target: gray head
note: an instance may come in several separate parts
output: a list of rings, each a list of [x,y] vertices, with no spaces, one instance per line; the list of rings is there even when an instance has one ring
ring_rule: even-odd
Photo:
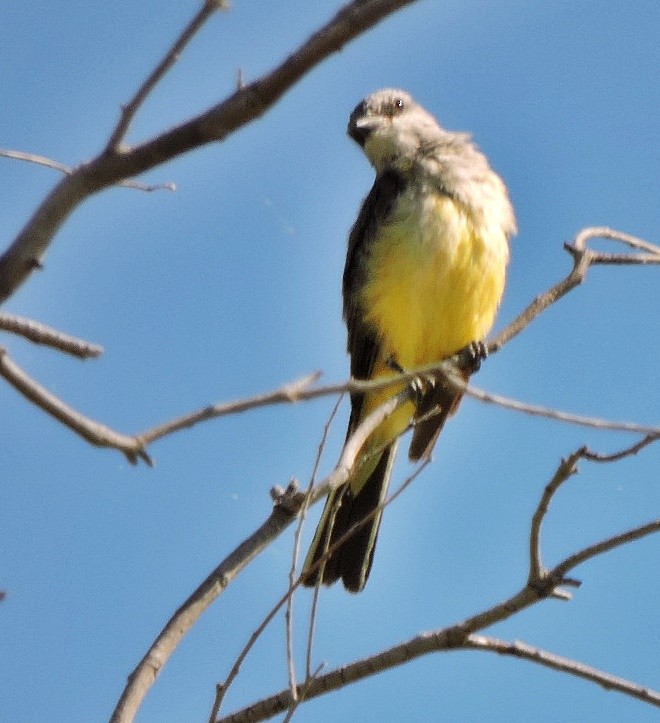
[[[474,212],[501,225],[507,235],[515,233],[516,227],[514,215],[504,183],[490,167],[487,159],[472,142],[469,134],[453,132],[442,128],[433,116],[404,91],[396,89],[384,89],[375,92],[359,103],[350,115],[347,132],[361,147],[378,174],[389,168],[394,168],[405,176],[458,199]]]
[[[348,126],[348,133],[362,148],[377,172],[381,171],[386,165],[407,160],[413,161],[427,144],[436,142],[445,132],[432,115],[412,99],[406,91],[394,89],[385,89],[374,92],[358,104],[351,114]]]

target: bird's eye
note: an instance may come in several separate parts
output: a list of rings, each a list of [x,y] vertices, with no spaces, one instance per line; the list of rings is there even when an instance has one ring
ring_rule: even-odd
[[[402,112],[405,107],[405,102],[401,97],[396,97],[389,102],[386,107],[385,112],[388,116],[393,117],[398,115]]]

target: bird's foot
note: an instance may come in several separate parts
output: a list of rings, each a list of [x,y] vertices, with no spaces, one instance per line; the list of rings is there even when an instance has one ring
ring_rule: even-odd
[[[472,342],[458,352],[459,363],[462,370],[470,375],[477,372],[480,368],[481,364],[488,356],[488,351],[486,343],[482,340]]]
[[[435,380],[431,377],[426,377],[416,376],[410,380],[409,385],[414,395],[415,399],[414,401],[418,404],[425,395],[435,384]],[[386,361],[387,366],[394,371],[401,374],[405,374],[406,370],[398,364],[394,356],[389,356]]]

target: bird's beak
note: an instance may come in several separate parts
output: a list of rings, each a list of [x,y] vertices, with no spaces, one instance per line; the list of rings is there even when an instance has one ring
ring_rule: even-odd
[[[348,135],[363,148],[372,131],[378,126],[378,117],[367,115],[363,104],[359,104],[350,115],[347,131]]]
[[[369,135],[373,129],[372,125],[368,123],[367,119],[358,119],[353,122],[350,122],[348,128],[348,135],[363,148]]]

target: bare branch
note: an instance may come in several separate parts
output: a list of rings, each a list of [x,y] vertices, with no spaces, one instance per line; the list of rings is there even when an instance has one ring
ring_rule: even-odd
[[[585,416],[546,407],[524,403],[504,396],[492,394],[467,384],[457,372],[463,364],[463,351],[439,363],[424,366],[405,372],[370,380],[354,380],[316,387],[311,386],[322,376],[319,371],[271,391],[251,397],[208,406],[145,431],[137,435],[145,445],[175,432],[208,420],[274,404],[297,402],[348,392],[365,392],[399,385],[403,382],[411,381],[420,376],[442,372],[449,383],[467,395],[484,402],[525,413],[598,429],[639,433],[652,437],[660,435],[660,427],[627,422],[620,422]]]
[[[554,580],[564,584],[580,584],[564,577],[567,572],[588,559],[621,545],[657,531],[657,521],[646,524],[588,547],[568,558],[551,572],[544,568],[541,561],[540,534],[542,522],[548,510],[552,498],[562,484],[578,472],[577,462],[581,459],[603,463],[617,461],[636,453],[649,444],[659,439],[659,435],[649,435],[640,441],[613,454],[605,455],[594,452],[585,447],[581,447],[560,462],[557,470],[546,487],[532,519],[529,543],[529,565],[528,584],[549,590],[553,596],[569,599],[568,593],[548,586],[548,580]]]
[[[216,686],[216,699],[214,703],[213,710],[217,713],[224,698],[230,686],[237,676],[244,661],[258,639],[278,612],[287,602],[302,583],[302,575],[295,582],[272,608],[258,627],[250,637],[247,643],[235,661],[224,683]],[[377,506],[366,516],[352,526],[337,540],[324,553],[309,569],[310,573],[324,564],[331,554],[361,527],[369,522],[376,514],[394,501],[419,475],[430,462],[429,458],[425,458],[393,494]],[[308,688],[314,675],[308,674],[304,683],[293,690],[289,687],[292,701],[296,703],[302,700],[303,691]],[[406,395],[401,398],[400,404],[405,402],[410,397]],[[212,715],[210,723],[214,720]]]
[[[284,401],[294,401],[347,391],[366,390],[389,385],[426,373],[439,371],[462,392],[481,400],[526,413],[597,428],[642,433],[652,437],[660,433],[660,428],[630,423],[623,423],[576,415],[545,407],[523,403],[467,386],[455,373],[455,364],[461,365],[461,353],[440,364],[410,371],[407,375],[394,375],[390,378],[367,382],[356,381],[313,389],[305,389],[317,379],[310,377],[270,393],[245,400],[206,407],[129,438],[85,417],[62,403],[55,407],[47,403],[39,405],[53,415],[53,408],[62,412],[54,415],[86,439],[97,445],[115,447],[126,453],[125,439],[144,450],[149,443],[167,435],[209,419]],[[642,249],[660,260],[660,249],[652,244],[627,234],[603,227],[594,227],[580,232],[572,246],[567,246],[574,258],[574,267],[568,277],[537,298],[529,307],[488,345],[488,350],[493,353],[519,332],[546,308],[583,280],[590,264],[608,262],[604,255],[587,248],[586,243],[590,238],[601,237],[617,240],[637,250]],[[123,120],[127,124],[130,117],[148,91],[174,59],[174,48],[129,105],[134,109]],[[216,3],[211,2],[206,4],[181,37],[187,37],[215,8]],[[46,398],[37,392],[38,384],[34,382],[30,399],[36,403]],[[630,264],[640,260],[638,255],[624,255]],[[32,257],[26,262],[34,267],[40,265],[37,257]],[[350,8],[346,8],[330,23],[331,27]],[[79,173],[59,166],[73,177]],[[279,71],[301,53],[302,49],[283,65]],[[0,288],[2,285],[2,258],[0,258]],[[306,45],[314,47],[315,35]],[[99,437],[98,430],[104,430],[104,434]],[[120,121],[118,132],[123,128]]]
[[[346,443],[339,460],[333,472],[307,494],[306,499],[301,504],[306,507],[314,503],[348,480],[362,447],[371,433],[402,405],[409,401],[412,393],[410,389],[406,389],[391,399],[386,401],[365,417]],[[300,576],[273,607],[250,637],[247,643],[236,659],[224,683],[216,685],[216,698],[212,708],[217,712],[230,686],[236,678],[245,659],[256,642],[273,618],[303,581]],[[360,525],[364,524],[382,508],[378,506],[371,514],[345,533],[334,546],[325,552],[310,571],[325,563],[334,548],[343,543]]]
[[[589,227],[582,230],[576,235],[573,246],[580,254],[584,251],[589,240],[597,238],[602,238],[615,241],[620,242],[636,250],[642,250],[648,252],[657,260],[653,263],[660,261],[660,246],[655,245],[635,236],[607,227],[600,227]],[[594,252],[594,259],[593,263],[601,263],[600,259],[600,252]],[[629,256],[630,259],[634,259],[634,256]],[[609,255],[604,254],[605,258]]]
[[[290,403],[326,395],[316,393],[308,388],[321,377],[321,372],[317,371],[288,383],[271,392],[264,393],[253,397],[208,406],[187,414],[146,431],[138,435],[145,445],[173,433],[193,426],[201,422],[228,415],[240,413],[254,408],[282,403]],[[340,385],[333,385],[327,394],[341,393],[343,390]]]
[[[460,368],[460,353],[439,364],[429,365],[404,373],[367,381],[355,380],[317,387],[311,386],[320,376],[320,372],[316,372],[282,386],[272,391],[251,397],[208,406],[135,435],[123,434],[89,418],[67,405],[23,372],[9,357],[7,352],[3,350],[4,362],[0,369],[0,374],[27,398],[63,423],[86,440],[96,446],[114,448],[126,455],[132,463],[141,458],[147,461],[146,447],[158,439],[205,421],[275,404],[296,402],[353,391],[369,391],[390,386],[394,386],[432,372],[443,372],[447,381],[466,394],[480,400],[518,411],[594,428],[645,434],[653,441],[660,435],[660,427],[586,417],[554,409],[532,405],[489,393],[466,384],[456,373],[457,360]]]
[[[174,614],[140,663],[129,677],[127,685],[111,717],[111,723],[127,723],[133,719],[144,697],[181,639],[208,607],[246,566],[252,560],[291,524],[302,504],[303,495],[292,486],[284,494],[266,521],[221,562]]]
[[[596,683],[607,690],[615,690],[656,706],[660,706],[660,693],[631,681],[621,678],[579,662],[529,645],[521,641],[507,642],[494,638],[478,635],[469,635],[463,647],[469,649],[485,651],[519,658]]]
[[[311,668],[314,630],[318,600],[318,586],[314,591],[310,615],[310,619],[305,660],[305,679],[308,680],[312,677],[312,672]],[[339,408],[340,401],[343,397],[343,395],[338,398],[332,411],[331,416],[324,429],[322,441],[323,445],[329,430],[329,425],[334,418]],[[320,462],[320,454],[318,454],[314,472],[310,481],[310,487],[308,490],[308,497],[315,480],[317,469]],[[298,529],[302,532],[302,527],[304,523],[307,509],[307,503],[302,508]],[[319,453],[322,448],[319,447]]]
[[[306,699],[314,698],[376,674],[393,668],[430,653],[462,648],[481,648],[480,638],[472,635],[477,631],[506,619],[535,604],[541,599],[537,590],[528,585],[510,598],[495,606],[460,623],[440,630],[424,633],[372,656],[357,661],[319,676],[310,681],[304,692]],[[294,704],[290,690],[286,688],[274,695],[259,701],[254,704],[219,719],[216,723],[252,723],[270,718],[286,710]],[[574,662],[572,673],[590,679],[606,687],[626,693],[656,706],[660,705],[660,693]],[[303,694],[302,686],[298,687],[298,698]]]
[[[650,444],[658,440],[658,435],[654,434],[649,434],[638,442],[617,452],[607,454],[595,452],[586,447],[582,449],[582,457],[590,461],[607,463],[608,462],[618,461],[625,458],[636,454]]]
[[[549,578],[561,581],[570,570],[592,558],[628,543],[656,533],[660,531],[660,519],[656,519],[645,524],[611,537],[589,546],[567,558],[547,574]]]
[[[312,682],[317,678],[324,666],[321,662],[313,672],[310,672],[306,679],[305,683],[302,687],[301,695],[298,697],[297,690],[293,703],[289,708],[285,717],[282,723],[288,723],[292,718],[301,702],[305,700],[305,694]],[[293,691],[292,696],[293,698]]]
[[[34,343],[49,346],[74,356],[84,359],[98,357],[103,351],[102,347],[82,339],[71,336],[39,322],[19,316],[8,314],[0,314],[0,330],[10,332],[21,336]]]
[[[586,548],[565,559],[550,571],[541,566],[539,547],[540,526],[553,494],[575,472],[578,459],[595,454],[582,447],[563,461],[547,487],[534,516],[530,538],[530,571],[527,585],[509,599],[462,622],[439,631],[423,634],[378,654],[320,676],[314,676],[292,691],[291,687],[235,713],[219,719],[217,723],[233,723],[263,720],[297,706],[304,698],[313,698],[379,672],[402,664],[427,653],[464,647],[471,648],[487,647],[484,642],[489,639],[474,636],[475,631],[482,630],[495,624],[550,596],[567,598],[557,586],[561,584],[577,585],[577,582],[566,578],[566,573],[581,563],[616,547],[660,531],[660,520],[650,522]],[[569,672],[656,705],[660,705],[660,693],[602,672],[579,663],[536,651],[537,662],[559,669],[565,664],[571,667]],[[642,448],[639,443],[611,456],[613,460],[632,454]],[[404,489],[408,481],[385,503],[387,504]],[[497,643],[487,648],[500,653]],[[524,658],[532,648],[528,648],[519,655]],[[278,605],[284,604],[284,597]]]
[[[41,259],[61,226],[74,209],[92,195],[124,179],[131,178],[193,149],[222,140],[243,126],[261,116],[310,70],[388,15],[415,0],[355,0],[336,14],[332,20],[314,34],[279,66],[259,79],[237,90],[227,99],[198,116],[139,145],[117,149],[114,142],[97,157],[77,168],[57,184],[0,259],[0,303],[7,299],[41,263]],[[122,120],[113,135],[121,138],[130,121],[130,111],[128,120]],[[148,80],[143,87],[147,93],[151,87]],[[155,71],[155,83],[162,75]],[[136,108],[142,99],[136,97]]]
[[[69,406],[55,395],[30,377],[12,360],[6,350],[0,347],[0,375],[14,387],[19,393],[70,428],[93,445],[103,447],[110,447],[123,452],[129,461],[134,464],[141,459],[152,467],[152,461],[139,439],[121,434],[100,423],[91,420]]]
[[[476,616],[456,625],[436,631],[424,633],[372,656],[357,661],[319,676],[310,682],[305,693],[306,699],[311,699],[384,671],[388,670],[430,653],[460,648],[479,648],[479,637],[471,637],[474,632],[505,619],[538,602],[539,598],[531,588],[526,587],[508,600]],[[293,704],[290,691],[287,687],[278,693],[232,714],[222,717],[216,723],[252,723],[270,718],[288,709]],[[595,682],[603,685],[605,680],[612,683],[611,688],[634,696],[654,705],[660,705],[660,693],[625,681],[620,685],[614,685],[615,677],[603,672]],[[573,674],[586,671],[587,667],[575,662]],[[303,691],[299,688],[298,692],[299,698]]]
[[[293,541],[291,566],[289,572],[289,589],[293,592],[296,581],[296,574],[302,531],[308,506],[309,495],[315,483],[321,461],[327,442],[331,426],[337,414],[343,395],[339,395],[324,426],[309,482],[305,502],[300,511]],[[293,623],[293,593],[288,596],[285,616],[287,665],[290,687],[294,698],[296,693],[296,680]],[[309,665],[310,667],[311,649],[310,644],[308,644],[307,654],[306,677],[310,676]]]
[[[131,121],[149,94],[179,58],[185,47],[216,10],[227,10],[227,3],[222,0],[205,0],[197,15],[192,19],[164,57],[140,87],[132,99],[123,107],[120,119],[108,142],[106,150],[112,152],[119,150],[122,142],[129,129]]]
[[[236,574],[262,549],[284,529],[299,512],[303,496],[289,496],[290,505],[286,507],[289,518],[274,527],[270,517],[264,528],[269,529],[264,538],[263,528],[245,542],[216,570],[178,611],[131,677],[117,710],[124,710],[125,701],[131,701],[132,710],[136,709],[158,672],[187,630]],[[463,640],[464,635],[492,624],[552,593],[556,585],[567,582],[563,576],[572,566],[617,545],[655,531],[656,527],[652,524],[587,549],[567,560],[559,567],[546,574],[551,583],[544,588],[536,584],[528,586],[511,599],[447,631],[447,646],[455,646],[457,636]],[[397,406],[408,400],[410,393],[408,389],[385,403],[366,418],[346,445],[334,471],[308,495],[311,504],[347,479],[357,456],[367,437]],[[316,379],[316,375],[304,379],[256,399],[240,401],[208,410],[210,416],[245,410],[254,406],[281,401],[291,401],[354,389],[360,390],[399,383],[409,375],[398,375],[380,382],[356,382],[310,390],[305,388]],[[324,691],[329,680],[333,679],[332,673],[306,682],[305,686],[296,688],[299,694],[303,691],[313,697]],[[219,686],[214,711],[218,710],[224,693],[238,672],[241,663],[251,646],[250,642],[223,685]],[[290,688],[285,699],[280,695],[277,700],[286,704],[279,711],[289,708],[292,703]],[[273,610],[272,615],[284,604],[295,587],[290,589]],[[346,669],[342,669],[337,685],[346,683]],[[361,676],[359,665],[351,668],[354,675]],[[640,446],[636,445],[628,449],[631,455]],[[369,661],[368,672],[374,672],[373,663]],[[129,720],[118,716],[114,721]],[[255,632],[255,641],[262,629]],[[271,616],[262,624],[267,626]],[[154,666],[153,660],[158,660],[158,667]]]
[[[30,162],[50,168],[61,172],[67,175],[73,174],[75,169],[71,167],[43,156],[7,149],[0,149],[0,156]],[[174,183],[170,182],[159,184],[144,184],[131,179],[119,180],[115,185],[150,192],[161,190],[166,190],[175,191],[176,187]]]
[[[440,363],[421,367],[402,374],[397,374],[372,380],[354,380],[317,387],[312,386],[321,374],[316,372],[286,384],[270,392],[243,399],[207,406],[132,436],[121,433],[89,418],[70,407],[20,370],[4,350],[5,367],[1,374],[27,398],[63,423],[80,436],[96,446],[113,448],[127,455],[133,463],[138,458],[147,459],[146,447],[154,441],[208,420],[275,404],[297,402],[346,392],[367,391],[394,386],[430,373],[442,372],[448,382],[464,393],[479,400],[526,413],[599,429],[640,433],[647,435],[653,440],[660,435],[660,427],[586,417],[554,409],[532,405],[489,393],[466,384],[456,371],[464,364],[463,351]]]
[[[581,449],[562,460],[557,470],[546,487],[532,519],[529,543],[529,567],[528,582],[533,583],[543,578],[546,573],[541,561],[540,534],[542,522],[548,510],[551,499],[559,487],[571,476],[577,473],[577,462],[581,455]]]
[[[438,364],[429,365],[400,374],[368,381],[356,380],[346,383],[308,389],[300,389],[295,396],[295,401],[348,391],[369,391],[413,379],[418,376],[436,372],[443,372],[447,380],[455,385],[457,389],[474,398],[517,411],[593,428],[638,433],[653,437],[660,434],[660,427],[626,422],[619,422],[570,413],[551,408],[524,403],[499,395],[492,394],[467,384],[456,372],[456,367],[461,368],[464,362],[463,351]],[[582,230],[575,238],[574,268],[566,278],[539,296],[510,324],[487,345],[488,353],[495,353],[529,324],[547,308],[583,281],[590,265],[601,262],[602,255],[586,247],[587,241],[592,238],[602,237],[619,241],[635,248],[657,254],[660,261],[660,248],[628,234],[603,227],[594,227]],[[247,410],[255,406],[291,401],[277,391],[249,399],[208,407],[147,431],[139,435],[145,444],[178,430],[215,417]],[[635,255],[625,256],[634,264]]]
[[[334,488],[346,481],[365,440],[396,408],[409,400],[409,392],[405,391],[387,401],[368,415],[358,427],[345,447],[335,469],[307,495],[302,494],[292,485],[278,497],[273,511],[264,524],[223,560],[220,564],[192,594],[175,613],[131,675],[112,716],[111,723],[127,723],[132,720],[144,697],[180,641],[203,613],[245,567],[253,559],[286,529],[300,512],[304,504],[313,504]],[[224,684],[218,685],[212,715],[216,715],[225,692],[238,673],[241,664],[255,640],[299,584],[300,579],[294,587],[290,588],[264,621],[235,663]]]
[[[71,167],[43,156],[10,149],[0,149],[0,156],[16,160],[20,160],[44,166],[61,172],[67,175],[71,174],[73,170]]]
[[[489,354],[496,351],[518,334],[546,309],[584,281],[590,265],[614,263],[612,255],[598,252],[587,247],[587,241],[596,238],[605,238],[623,243],[637,250],[641,249],[649,253],[645,257],[638,254],[617,255],[616,263],[633,264],[660,263],[660,247],[654,245],[623,232],[604,227],[590,227],[580,231],[575,238],[574,243],[565,245],[566,250],[570,252],[573,258],[573,267],[570,273],[562,280],[545,292],[536,297],[526,309],[488,344]]]
[[[45,200],[0,260],[0,302],[10,296],[39,264],[62,223],[86,198],[115,183],[153,190],[128,179],[201,145],[221,140],[265,112],[310,69],[390,13],[413,0],[355,0],[275,70],[249,85],[241,84],[229,99],[183,124],[133,148],[121,146],[131,122],[143,102],[205,20],[224,3],[220,0],[206,0],[200,11],[124,109],[104,153],[75,170],[41,157],[23,158],[62,171],[66,176]],[[131,720],[141,701],[183,635],[243,568],[289,525],[307,501],[293,486],[281,497],[267,521],[228,556],[178,610],[132,675],[112,718],[114,722]],[[258,398],[209,407],[135,437],[124,436],[83,416],[29,377],[0,348],[0,374],[22,394],[93,444],[118,448],[133,462],[140,458],[152,463],[144,448],[150,442],[204,420],[270,404],[295,401],[351,390],[402,382],[401,376],[371,385],[352,383],[309,389],[318,377],[311,377]],[[450,628],[421,636],[369,658],[323,676],[308,676],[304,686],[292,686],[277,696],[285,705],[276,712],[295,709],[297,693],[309,698],[432,651],[464,647],[518,655],[561,670],[564,659],[519,644],[516,653],[504,649],[507,644],[471,634],[537,602],[542,591],[529,584],[509,600]],[[574,269],[566,279],[538,299],[490,344],[490,351],[496,351],[551,304],[583,281],[591,264],[660,264],[659,250],[651,244],[608,229],[588,229],[568,249],[574,260]],[[349,440],[333,473],[307,495],[311,503],[347,479],[366,437],[408,397],[401,393],[370,415]],[[478,398],[530,413],[596,427],[645,433],[647,437],[629,449],[596,461],[608,461],[632,454],[659,437],[659,428],[609,422],[522,404],[466,387],[465,391]],[[659,530],[660,524],[657,520],[576,552],[546,574],[559,582],[575,566],[595,556]],[[576,459],[558,472],[549,484],[535,516],[530,542],[530,557],[537,556],[536,563],[530,563],[530,581],[545,576],[538,551],[541,523],[554,492],[575,470]],[[627,693],[659,705],[659,694],[574,662],[574,674]],[[612,238],[644,253],[630,254],[601,254],[586,248],[586,240],[595,237]],[[32,341],[51,344],[41,330]],[[289,599],[296,585],[290,585],[284,600]],[[223,720],[242,720],[240,713]],[[72,344],[70,336],[62,345]]]
[[[646,425],[632,422],[614,421],[601,418],[579,415],[547,407],[526,403],[500,395],[490,393],[465,383],[460,377],[454,376],[448,380],[453,383],[467,395],[484,402],[494,404],[503,408],[525,413],[534,416],[538,416],[596,429],[635,433],[648,436],[652,440],[660,434],[660,426]],[[439,371],[444,371],[440,367]]]

